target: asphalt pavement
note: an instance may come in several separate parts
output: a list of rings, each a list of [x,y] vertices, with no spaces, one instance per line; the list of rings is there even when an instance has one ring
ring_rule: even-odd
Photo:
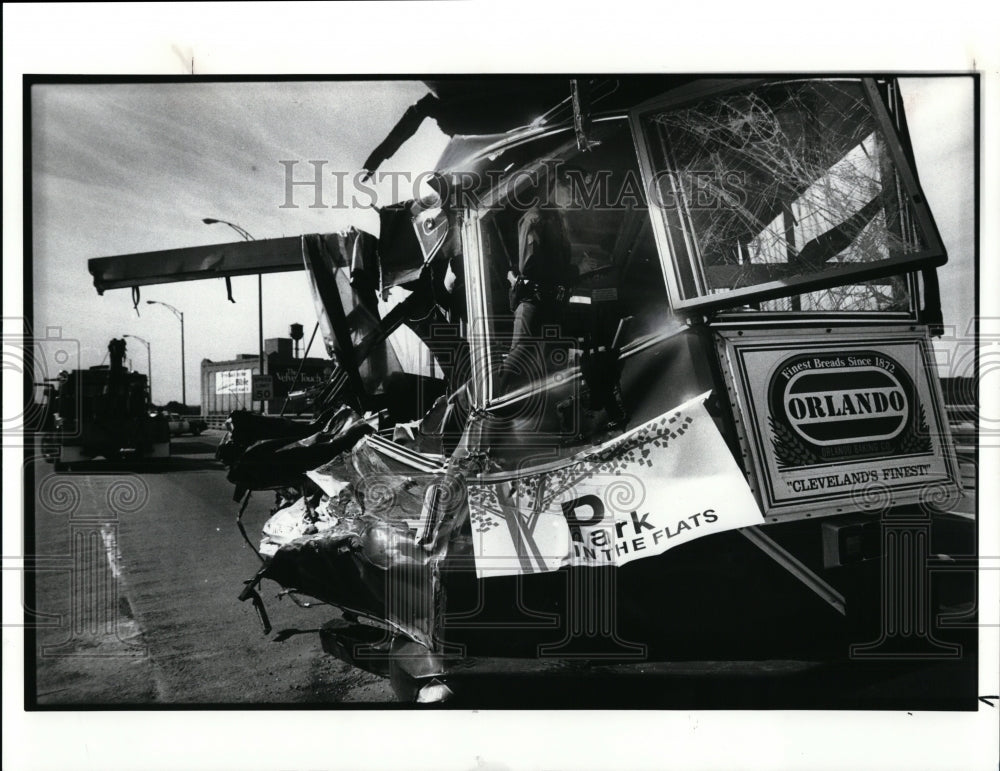
[[[327,606],[302,610],[288,598],[276,599],[277,586],[268,582],[263,594],[274,630],[266,637],[251,604],[238,602],[237,595],[261,563],[239,534],[234,520],[239,507],[214,452],[222,433],[211,431],[201,436],[173,438],[171,459],[140,463],[95,461],[61,474],[41,459],[32,463],[35,473],[35,638],[37,706],[73,705],[260,705],[392,702],[389,682],[352,668],[321,651],[317,629],[339,613]],[[243,516],[249,537],[257,538],[272,501],[266,493],[256,493]]]

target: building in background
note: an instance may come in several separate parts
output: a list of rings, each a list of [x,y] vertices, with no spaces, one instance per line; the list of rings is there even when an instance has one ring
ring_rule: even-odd
[[[260,409],[260,404],[252,401],[252,376],[261,373],[258,354],[239,354],[234,359],[218,362],[203,358],[201,364],[201,403],[204,414],[225,416],[235,410]],[[290,390],[300,391],[328,380],[335,366],[331,360],[317,358],[297,359],[293,352],[292,338],[271,338],[264,341],[267,374],[273,377],[273,398],[267,402],[267,413],[279,414]],[[289,403],[284,413],[293,414],[304,405],[304,400]],[[296,384],[295,378],[301,364],[301,371]]]

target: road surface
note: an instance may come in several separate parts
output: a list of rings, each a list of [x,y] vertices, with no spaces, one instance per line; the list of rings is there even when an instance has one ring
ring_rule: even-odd
[[[276,585],[269,582],[264,595],[274,630],[266,637],[251,605],[236,600],[245,580],[254,575],[260,562],[240,536],[234,521],[238,509],[221,465],[212,459],[220,432],[210,432],[198,438],[173,438],[171,459],[153,465],[92,463],[70,473],[54,474],[51,464],[36,462],[36,524],[38,564],[50,567],[36,571],[36,612],[61,616],[38,618],[37,696],[39,706],[77,704],[279,704],[313,702],[385,702],[394,700],[387,681],[349,667],[321,651],[317,627],[339,613],[327,606],[303,611],[289,599],[275,600]],[[243,517],[251,538],[257,538],[272,502],[267,493],[255,493]]]

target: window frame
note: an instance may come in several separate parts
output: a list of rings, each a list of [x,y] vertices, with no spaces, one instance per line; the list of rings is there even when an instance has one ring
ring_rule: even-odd
[[[710,294],[686,295],[679,263],[681,259],[673,250],[665,216],[658,207],[647,201],[654,236],[660,256],[671,308],[678,311],[725,312],[733,319],[752,316],[734,310],[733,306],[791,296],[941,266],[948,260],[937,228],[893,122],[872,78],[783,78],[771,79],[711,80],[696,87],[686,86],[646,101],[629,111],[629,119],[641,174],[647,196],[659,170],[654,168],[648,136],[644,126],[650,113],[667,109],[679,109],[706,98],[744,91],[754,87],[793,82],[819,82],[848,81],[861,84],[865,99],[892,159],[900,185],[899,195],[908,205],[927,243],[925,248],[917,252],[874,262],[840,263],[816,274],[775,280],[748,287]],[[910,311],[754,311],[752,318],[812,318],[829,317],[846,320],[856,318],[913,318],[916,312],[916,283],[910,280]],[[695,238],[683,213],[680,218],[686,241]],[[697,259],[689,248],[689,259]]]
[[[718,309],[710,309],[712,318],[721,322],[734,322],[748,324],[755,322],[771,322],[782,321],[793,324],[828,322],[846,323],[855,322],[870,324],[883,322],[897,324],[903,321],[917,322],[919,318],[919,302],[921,286],[917,278],[917,272],[909,272],[904,276],[907,286],[908,310],[855,310],[847,311],[825,310],[750,310],[729,307]],[[849,282],[841,286],[850,286],[855,282]],[[782,296],[791,297],[797,293]]]
[[[495,216],[501,201],[528,183],[523,171],[536,165],[537,159],[521,166],[480,197],[479,207],[465,209],[462,238],[466,275],[466,298],[469,311],[468,339],[472,362],[472,378],[471,401],[477,408],[488,410],[502,408],[552,388],[565,385],[567,378],[582,378],[580,367],[574,364],[556,374],[551,374],[541,380],[521,386],[508,393],[496,395],[491,363],[493,333],[489,322],[486,286],[487,267],[484,263],[483,228],[489,218]],[[660,331],[642,335],[623,346],[620,355],[623,360],[681,332],[687,328],[680,318],[675,323]],[[555,134],[565,133],[568,141],[559,148],[568,147],[576,142],[571,124],[549,128],[526,139],[520,138],[510,146],[519,146],[526,142],[548,138]],[[595,116],[594,123],[620,123],[631,141],[633,151],[638,156],[627,113]],[[671,303],[662,252],[654,239],[660,258],[658,263],[667,293],[667,304]],[[512,179],[518,180],[516,188],[512,190],[510,183]],[[508,148],[491,147],[492,153]],[[643,189],[643,198],[648,208],[648,201]]]

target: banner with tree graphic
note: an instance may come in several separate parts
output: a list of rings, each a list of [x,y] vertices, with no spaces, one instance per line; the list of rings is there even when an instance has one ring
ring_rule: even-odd
[[[483,577],[552,571],[564,566],[617,566],[662,553],[675,546],[709,534],[762,523],[763,517],[742,473],[703,404],[707,394],[702,394],[673,410],[606,443],[550,467],[468,480],[469,503],[478,576]]]

